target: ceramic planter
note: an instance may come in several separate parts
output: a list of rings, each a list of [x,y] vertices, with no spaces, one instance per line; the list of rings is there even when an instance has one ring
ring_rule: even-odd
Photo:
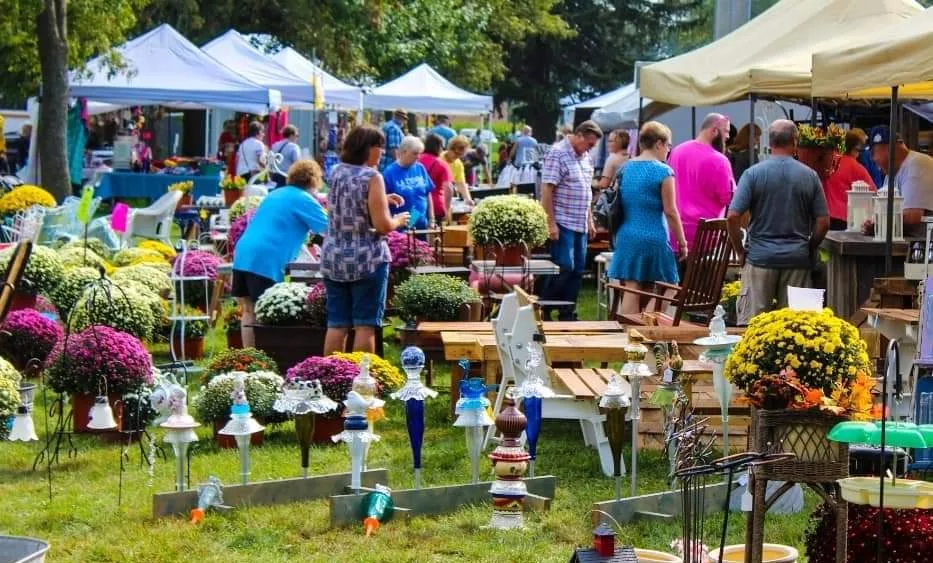
[[[229,208],[242,196],[242,190],[238,189],[223,189],[225,206]]]
[[[243,349],[242,337],[242,333],[239,328],[234,330],[228,330],[226,333],[227,346],[231,349]]]
[[[182,339],[173,335],[172,342],[172,348],[177,358],[181,360],[195,360],[202,359],[204,355],[204,341],[203,337],[192,337]]]
[[[511,245],[506,245],[500,250],[495,251],[496,266],[520,266],[523,264],[524,252],[524,245],[518,244],[519,245],[509,244]]]
[[[799,555],[797,550],[791,547],[777,544],[772,544],[764,543],[762,553],[762,563],[795,563],[798,559]],[[745,544],[726,546],[723,550],[722,562],[725,563],[745,562]],[[719,561],[719,550],[715,549],[709,555],[710,561]]]

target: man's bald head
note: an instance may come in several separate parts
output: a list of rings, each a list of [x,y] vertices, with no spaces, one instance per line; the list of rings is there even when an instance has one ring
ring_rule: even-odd
[[[798,137],[798,132],[796,124],[792,121],[784,119],[773,121],[769,129],[769,140],[771,148],[784,149],[788,149],[792,150],[796,145]]]
[[[719,152],[723,152],[729,137],[730,119],[724,115],[719,113],[711,113],[706,116],[701,124],[700,131],[696,139],[711,146]]]
[[[700,127],[701,131],[724,126],[726,130],[728,130],[729,124],[729,118],[719,113],[710,113],[703,120]]]

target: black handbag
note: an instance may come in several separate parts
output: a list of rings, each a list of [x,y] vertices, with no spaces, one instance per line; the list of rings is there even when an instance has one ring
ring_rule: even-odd
[[[594,221],[600,226],[608,230],[610,235],[610,244],[616,232],[621,225],[624,219],[624,215],[621,200],[621,194],[620,192],[623,169],[619,171],[618,181],[614,187],[610,186],[600,194],[594,207]]]

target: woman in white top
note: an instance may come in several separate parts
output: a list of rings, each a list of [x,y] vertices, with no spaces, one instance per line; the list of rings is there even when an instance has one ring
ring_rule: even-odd
[[[243,177],[247,182],[253,176],[261,171],[264,167],[266,163],[266,148],[261,139],[264,131],[263,126],[260,122],[254,121],[249,124],[248,133],[248,137],[241,142],[237,152],[236,175]]]
[[[630,139],[628,132],[622,129],[617,129],[610,133],[608,141],[608,147],[611,153],[604,165],[600,179],[598,184],[600,189],[604,189],[610,186],[614,183],[619,171],[629,160],[628,150]]]
[[[298,144],[299,132],[297,128],[293,125],[287,125],[282,130],[283,139],[273,144],[271,148],[271,151],[282,156],[282,160],[276,165],[281,173],[273,173],[273,179],[279,188],[287,184],[287,173],[292,164],[301,159],[301,150]]]

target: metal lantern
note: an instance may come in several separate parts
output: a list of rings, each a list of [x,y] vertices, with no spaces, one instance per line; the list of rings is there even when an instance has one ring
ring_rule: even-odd
[[[887,189],[878,191],[876,196],[872,199],[873,207],[874,237],[874,241],[885,241],[887,234],[888,204],[888,196]],[[895,194],[893,198],[893,233],[892,240],[897,241],[904,241],[903,228],[903,210],[904,200],[903,196]]]
[[[870,190],[870,186],[865,181],[856,181],[851,184],[851,188],[847,193],[847,231],[852,232],[861,232],[862,227],[866,221],[873,219],[873,201],[875,194]]]

